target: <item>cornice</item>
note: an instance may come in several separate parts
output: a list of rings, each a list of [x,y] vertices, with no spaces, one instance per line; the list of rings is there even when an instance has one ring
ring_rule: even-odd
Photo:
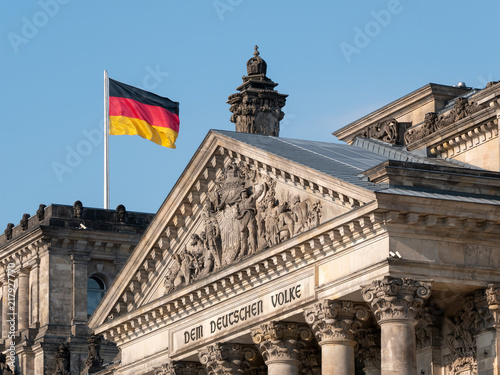
[[[372,124],[392,118],[398,118],[432,101],[447,101],[465,93],[471,89],[465,89],[449,86],[430,83],[398,99],[375,111],[355,121],[332,133],[337,138],[350,144],[358,133]]]

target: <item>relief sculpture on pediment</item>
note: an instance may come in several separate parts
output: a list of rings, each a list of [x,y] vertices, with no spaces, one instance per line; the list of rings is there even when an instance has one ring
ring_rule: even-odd
[[[261,175],[244,163],[232,161],[222,170],[215,181],[215,189],[209,192],[201,210],[201,222],[200,229],[190,237],[190,241],[184,248],[172,255],[173,260],[165,280],[165,292],[168,293],[179,287],[187,285],[193,281],[234,263],[242,258],[271,247],[320,224],[322,213],[321,203],[286,191],[281,191],[279,199],[276,195],[276,181],[270,177]]]

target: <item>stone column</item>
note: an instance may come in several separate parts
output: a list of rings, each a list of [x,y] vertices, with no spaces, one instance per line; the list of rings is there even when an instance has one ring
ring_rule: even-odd
[[[39,275],[40,263],[38,258],[37,258],[31,268],[30,273],[30,289],[31,293],[30,298],[30,328],[38,328],[39,324]]]
[[[363,370],[366,375],[381,375],[380,331],[373,329],[364,329],[356,331],[356,340],[358,344],[357,357],[363,362],[364,366]]]
[[[9,290],[8,282],[8,278],[6,273],[4,276],[2,287],[2,339],[6,339],[8,336],[9,327],[8,320],[8,315],[7,315],[9,310],[8,301],[8,288]]]
[[[387,276],[380,280],[373,281],[371,285],[363,287],[362,293],[364,300],[370,304],[376,319],[381,328],[381,370],[383,375],[417,375],[416,360],[416,349],[415,326],[417,322],[417,317],[423,308],[424,300],[430,296],[431,288],[430,283],[407,278],[395,278]]]
[[[87,321],[87,264],[90,259],[88,256],[81,254],[72,254],[71,257],[73,263],[72,268],[73,298],[72,331],[73,335],[86,335],[85,329],[83,329]]]
[[[369,310],[365,307],[361,305],[356,305],[352,302],[348,301],[334,301],[326,299],[323,301],[315,304],[312,309],[305,311],[306,322],[311,325],[321,347],[322,357],[322,374],[349,375],[355,375],[355,363],[354,350],[356,343],[354,340],[354,332],[361,327],[361,322],[367,320],[369,316]]]
[[[493,313],[493,325],[496,331],[495,346],[495,358],[493,364],[493,375],[500,375],[500,287],[490,284],[486,291],[486,295],[490,311]]]
[[[30,313],[29,304],[29,270],[25,269],[20,269],[18,277],[18,332],[22,332],[24,330],[29,328],[29,317]]]
[[[306,347],[306,341],[311,341],[313,337],[311,330],[306,325],[290,322],[276,322],[272,321],[269,323],[263,324],[256,329],[252,331],[252,340],[258,347],[268,368],[268,375],[298,375],[300,372],[301,361],[300,360],[300,350]]]
[[[198,355],[201,363],[205,368],[208,375],[220,375],[243,374],[246,368],[250,366],[249,362],[256,360],[257,352],[253,346],[230,343],[216,343],[199,350]],[[172,372],[168,374],[174,374]]]

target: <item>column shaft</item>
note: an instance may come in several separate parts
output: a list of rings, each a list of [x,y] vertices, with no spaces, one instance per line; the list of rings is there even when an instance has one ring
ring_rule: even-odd
[[[384,375],[416,375],[417,371],[416,362],[415,321],[402,319],[400,320],[390,320],[379,322],[381,329],[381,370]]]
[[[354,350],[355,342],[350,341],[342,344],[320,343],[322,360],[322,374],[349,375],[355,375],[355,361]]]
[[[18,330],[20,332],[28,328],[29,328],[29,271],[25,269],[19,271],[18,286]]]
[[[30,299],[30,309],[31,313],[30,320],[30,327],[35,328],[39,325],[39,297],[38,299],[39,292],[39,280],[38,282],[39,270],[40,268],[38,263],[34,266],[33,266],[30,272],[30,281],[31,289],[30,287],[31,292]]]
[[[266,362],[268,370],[268,375],[299,375],[300,362],[292,359],[286,360],[271,360]]]
[[[74,255],[72,256],[73,264],[73,311],[72,324],[85,324],[87,320],[87,268],[88,258]]]

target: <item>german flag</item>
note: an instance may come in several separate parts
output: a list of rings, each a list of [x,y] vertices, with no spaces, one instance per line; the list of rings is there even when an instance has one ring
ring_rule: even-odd
[[[179,102],[174,102],[169,99],[117,81],[109,78],[109,103],[110,135],[138,135],[146,139],[153,141],[159,145],[171,148],[175,148],[175,142],[177,138],[179,130]]]

